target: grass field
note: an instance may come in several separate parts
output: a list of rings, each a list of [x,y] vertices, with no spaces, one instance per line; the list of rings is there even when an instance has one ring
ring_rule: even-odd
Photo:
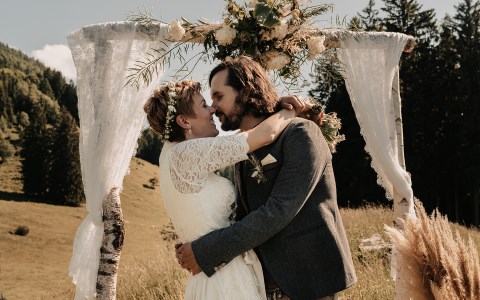
[[[75,231],[87,212],[84,207],[72,208],[39,203],[22,195],[19,174],[20,163],[14,159],[0,166],[0,299],[59,299],[73,299],[73,286],[67,273]],[[177,266],[173,253],[174,233],[162,204],[159,188],[152,189],[143,187],[158,174],[158,167],[137,159],[132,159],[130,174],[125,177],[124,186],[121,198],[126,226],[125,241],[120,264],[118,292],[118,299],[182,299],[182,293],[188,274]],[[341,299],[393,299],[393,283],[390,277],[390,263],[388,255],[378,253],[364,254],[358,248],[361,240],[378,233],[388,242],[384,229],[384,224],[391,225],[392,212],[388,208],[378,207],[367,207],[360,209],[341,209],[342,215],[349,239],[359,281],[356,285],[341,294]],[[473,237],[478,248],[480,248],[480,232],[453,224],[464,235],[469,235]],[[11,234],[18,226],[28,226],[29,234],[25,236]]]

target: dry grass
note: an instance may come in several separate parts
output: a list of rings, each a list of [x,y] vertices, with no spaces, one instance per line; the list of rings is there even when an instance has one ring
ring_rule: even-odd
[[[17,182],[0,180],[0,294],[9,300],[14,299],[72,299],[74,286],[67,274],[75,232],[87,212],[85,207],[66,207],[37,203],[21,194],[21,185]],[[131,174],[125,177],[121,198],[125,221],[126,235],[120,265],[127,269],[136,266],[139,259],[150,258],[163,251],[168,243],[164,239],[169,228],[169,222],[162,204],[159,189],[145,189],[142,184],[148,184],[150,179],[158,176],[158,167],[134,158],[130,166]],[[18,177],[18,172],[11,171],[19,168],[19,160],[10,160],[5,164],[0,166],[1,179],[8,175],[12,179]],[[28,236],[20,236],[9,233],[19,226],[29,226]]]
[[[133,263],[128,267],[121,265],[119,272],[119,278],[117,295],[117,299],[121,300],[140,299],[154,299],[177,300],[183,299],[183,292],[187,282],[188,273],[180,268],[176,262],[173,247],[167,247],[166,249],[157,253],[149,259],[145,258],[140,259]]]
[[[407,219],[403,231],[392,228],[387,228],[398,251],[398,257],[404,262],[399,270],[399,285],[403,288],[398,295],[398,299],[406,299],[410,297],[417,299],[462,299],[469,300],[480,299],[480,271],[479,254],[472,239],[465,240],[458,232],[453,233],[451,226],[446,217],[441,215],[436,211],[428,217],[421,203],[417,200],[416,205],[417,217]]]
[[[341,209],[342,216],[349,242],[358,279],[358,282],[353,286],[340,294],[341,299],[357,299],[376,300],[393,299],[394,286],[393,281],[390,276],[390,260],[389,256],[378,252],[365,253],[360,251],[359,246],[361,240],[369,238],[376,233],[380,234],[384,240],[388,241],[388,238],[384,231],[384,224],[392,224],[393,213],[389,208],[369,206],[358,209]]]
[[[85,214],[85,207],[63,207],[31,202],[21,194],[21,187],[18,178],[19,161],[14,160],[0,167],[0,179],[9,176],[10,180],[0,180],[0,294],[7,299],[73,299],[74,288],[67,274],[74,234]],[[158,167],[136,159],[131,163],[131,174],[126,177],[121,198],[126,225],[126,236],[120,264],[118,283],[118,299],[124,300],[137,299],[181,299],[188,274],[177,265],[172,247],[175,236],[162,204],[159,189],[144,188],[151,178],[158,176]],[[390,276],[390,265],[389,256],[381,253],[362,253],[359,249],[360,241],[378,232],[387,241],[384,224],[391,225],[392,213],[389,208],[375,207],[368,207],[359,209],[342,209],[341,212],[351,247],[358,278],[357,284],[340,294],[341,299],[364,299],[368,300],[393,299],[394,286]],[[460,230],[462,236],[471,235],[476,246],[480,245],[480,235],[478,231],[457,225],[451,225]],[[26,236],[19,236],[8,233],[19,226],[28,226],[31,232]]]

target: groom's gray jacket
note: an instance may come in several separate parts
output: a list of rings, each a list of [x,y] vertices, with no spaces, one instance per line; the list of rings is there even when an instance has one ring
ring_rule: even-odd
[[[270,145],[257,150],[254,154],[259,161],[270,154],[278,161],[263,166],[263,173],[267,181],[259,184],[252,176],[253,166],[248,161],[237,164],[236,181],[240,196],[237,200],[237,214],[244,215],[243,219],[226,228],[214,231],[193,242],[192,246],[197,262],[207,276],[213,276],[216,267],[231,260],[235,257],[254,247],[262,262],[266,274],[274,280],[287,295],[293,299],[315,299],[332,294],[345,289],[357,281],[349,246],[336,201],[336,189],[329,148],[318,126],[311,121],[295,118],[275,142]]]

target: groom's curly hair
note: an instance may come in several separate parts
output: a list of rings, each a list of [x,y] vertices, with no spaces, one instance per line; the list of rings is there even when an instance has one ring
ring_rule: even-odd
[[[274,113],[278,103],[278,95],[264,68],[257,62],[251,58],[246,56],[241,56],[221,63],[212,70],[209,77],[209,85],[211,85],[212,78],[219,72],[227,69],[228,73],[226,85],[230,86],[236,90],[239,94],[236,100],[239,105],[244,106],[244,115],[249,113],[256,117],[261,117],[268,116]]]
[[[167,102],[169,98],[167,85],[163,85],[158,87],[149,98],[144,106],[144,110],[147,115],[147,119],[151,128],[157,133],[162,135],[165,131],[167,113],[169,109]],[[193,110],[193,95],[196,93],[201,91],[201,86],[199,82],[188,80],[184,80],[175,83],[176,100],[175,109],[175,117],[179,115],[191,116],[195,117],[195,114]],[[171,129],[168,140],[169,142],[180,142],[185,140],[185,130],[176,123],[175,119],[169,122]]]

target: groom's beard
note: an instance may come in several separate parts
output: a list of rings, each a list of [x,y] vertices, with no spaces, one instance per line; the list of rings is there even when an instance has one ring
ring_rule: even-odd
[[[218,111],[217,110],[216,115],[221,114],[224,116],[223,121],[221,125],[221,129],[225,131],[227,131],[236,130],[240,128],[240,126],[242,119],[244,115],[245,106],[236,101],[232,112],[228,115],[222,112]]]

